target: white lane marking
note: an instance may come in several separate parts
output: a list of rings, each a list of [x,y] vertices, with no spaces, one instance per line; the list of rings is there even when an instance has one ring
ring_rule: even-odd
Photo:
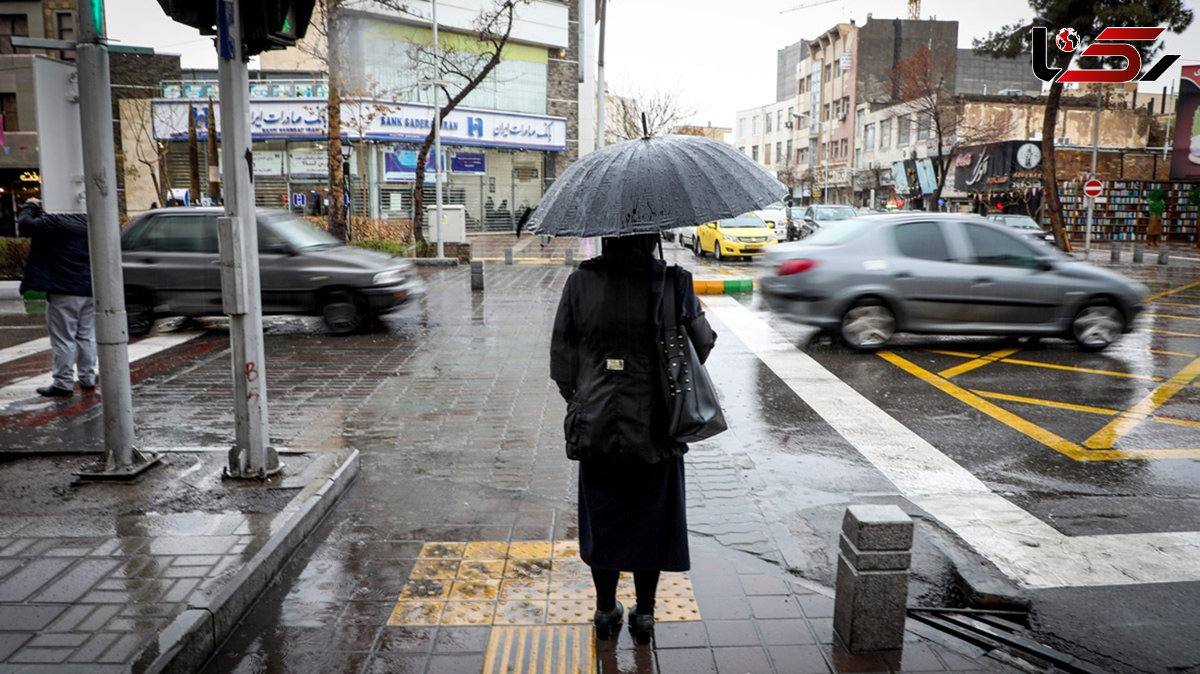
[[[890,480],[904,497],[933,516],[1018,584],[1030,588],[1089,586],[1200,580],[1200,532],[1066,536],[991,490],[975,476],[828,371],[734,299],[721,296],[702,297],[702,303],[803,400]]]
[[[0,364],[10,362],[43,351],[50,349],[50,345],[49,336],[40,338],[21,343],[11,347],[0,349]]]
[[[152,336],[129,345],[128,350],[129,363],[132,363],[173,347],[188,342],[204,333],[200,331],[193,331]],[[52,383],[52,372],[42,374],[17,380],[0,388],[0,402],[9,402],[22,399],[39,397],[35,389]],[[49,348],[48,337],[46,347]]]

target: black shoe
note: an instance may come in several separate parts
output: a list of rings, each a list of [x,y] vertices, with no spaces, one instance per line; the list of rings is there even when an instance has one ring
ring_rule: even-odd
[[[597,640],[606,640],[616,634],[622,621],[624,610],[621,603],[617,601],[614,608],[610,611],[601,611],[597,609],[594,614],[593,623],[595,627]]]
[[[92,382],[90,385],[84,383],[81,381],[77,383],[82,392],[87,393],[91,393],[95,391],[97,384],[96,382]]]
[[[629,630],[636,643],[640,645],[648,645],[651,641],[654,629],[654,619],[653,614],[639,614],[636,608],[629,613]]]
[[[74,393],[74,389],[64,389],[52,385],[36,389],[37,393],[46,397],[71,397]]]

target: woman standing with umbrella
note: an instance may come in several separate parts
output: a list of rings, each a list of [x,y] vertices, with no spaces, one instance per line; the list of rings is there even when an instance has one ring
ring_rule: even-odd
[[[734,216],[780,199],[786,188],[734,148],[706,138],[675,136],[652,138],[645,137],[589,153],[566,170],[542,199],[529,221],[530,232],[555,236],[603,236],[603,254],[581,264],[565,285],[555,321],[551,347],[551,376],[568,404],[564,428],[568,458],[579,461],[579,531],[581,559],[591,567],[597,598],[594,620],[598,638],[607,639],[622,622],[624,609],[615,599],[620,571],[633,571],[637,602],[628,623],[637,643],[649,644],[653,628],[655,595],[660,572],[689,570],[683,463],[687,446],[671,435],[659,341],[666,307],[676,307],[674,323],[684,327],[699,360],[703,363],[717,340],[693,291],[691,274],[654,256],[661,230]]]
[[[579,532],[581,557],[591,568],[598,600],[594,619],[598,638],[607,639],[622,619],[623,607],[615,600],[620,571],[633,571],[637,604],[629,616],[630,629],[639,644],[650,642],[656,590],[660,572],[689,570],[683,463],[687,446],[668,435],[668,413],[658,378],[658,342],[665,273],[672,274],[676,304],[701,361],[706,359],[716,340],[693,291],[690,273],[655,258],[656,234],[604,238],[602,256],[583,262],[566,283],[555,322],[551,350],[551,375],[569,406],[565,426],[568,458],[579,461]]]

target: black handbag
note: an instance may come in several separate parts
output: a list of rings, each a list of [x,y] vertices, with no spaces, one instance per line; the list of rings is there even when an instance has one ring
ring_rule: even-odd
[[[687,443],[706,439],[725,431],[727,427],[716,390],[704,366],[699,359],[686,328],[678,323],[675,295],[676,274],[664,270],[663,323],[660,338],[661,367],[663,374],[663,386],[669,417],[669,435],[677,441]]]

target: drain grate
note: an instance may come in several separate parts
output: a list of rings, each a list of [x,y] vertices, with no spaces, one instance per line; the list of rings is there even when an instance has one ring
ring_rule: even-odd
[[[596,674],[595,642],[590,626],[572,625],[555,626],[493,626],[485,655],[483,674]]]
[[[1024,620],[1025,614],[1020,612],[937,608],[917,608],[911,607],[907,610],[910,618],[982,648],[1007,653],[1023,661],[1052,667],[1056,671],[1072,674],[1102,674],[1106,671],[1069,654],[1063,653],[1036,641],[1028,631],[1012,620]]]

